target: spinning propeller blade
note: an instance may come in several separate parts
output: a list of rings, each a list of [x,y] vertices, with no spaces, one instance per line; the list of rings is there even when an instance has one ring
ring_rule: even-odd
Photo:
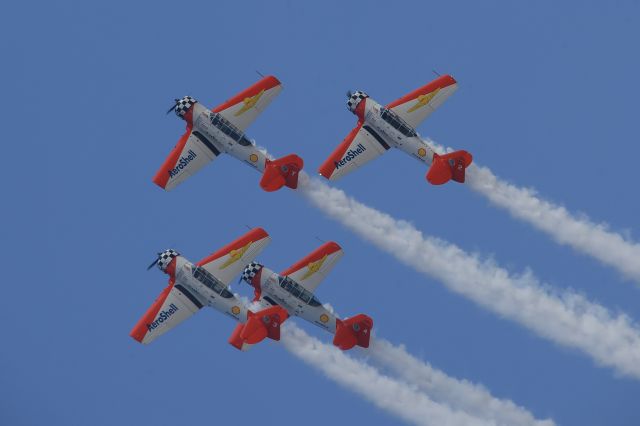
[[[150,270],[152,268],[159,262],[161,253],[158,253],[158,257],[147,267],[147,270]]]
[[[167,111],[167,115],[171,112],[177,107],[179,100],[180,99],[174,99],[174,105]]]

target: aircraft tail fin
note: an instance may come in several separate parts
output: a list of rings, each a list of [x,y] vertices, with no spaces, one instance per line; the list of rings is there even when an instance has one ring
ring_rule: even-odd
[[[250,311],[248,313],[248,318],[246,323],[238,324],[234,330],[229,340],[231,345],[241,350],[247,350],[250,346],[258,343],[268,337],[274,340],[280,340],[280,326],[288,317],[288,313],[281,306],[274,306],[254,313]]]
[[[273,160],[267,160],[260,184],[261,188],[269,193],[277,190],[286,185],[288,188],[296,189],[298,184],[298,173],[303,167],[304,163],[301,157],[291,154],[279,159]]]
[[[472,162],[472,155],[466,151],[462,150],[442,155],[434,154],[432,164],[426,175],[426,179],[433,185],[441,185],[452,179],[457,182],[464,183],[465,179],[465,170]]]
[[[357,345],[367,349],[369,346],[371,332],[373,325],[373,320],[368,316],[363,314],[359,314],[345,320],[336,319],[336,331],[333,342],[334,345],[343,350],[347,350],[352,348]]]

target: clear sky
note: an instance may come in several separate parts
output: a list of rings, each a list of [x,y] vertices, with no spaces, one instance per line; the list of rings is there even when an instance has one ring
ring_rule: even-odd
[[[374,318],[377,333],[452,376],[484,384],[495,396],[506,398],[562,425],[640,425],[639,382],[598,366],[583,353],[557,346],[451,292],[350,233],[288,189],[267,195],[258,188],[259,175],[230,157],[220,159],[169,194],[156,187],[150,179],[184,130],[184,123],[166,112],[174,98],[189,94],[212,108],[260,78],[255,71],[276,75],[285,85],[282,93],[248,130],[248,135],[277,156],[295,152],[304,158],[308,172],[314,171],[356,123],[345,107],[347,89],[364,91],[384,104],[435,78],[432,69],[455,76],[461,88],[417,130],[444,145],[470,150],[476,161],[516,184],[535,187],[546,197],[640,240],[636,160],[640,156],[638,129],[640,6],[634,1],[588,2],[295,2],[5,2],[0,8],[1,95],[4,201],[0,252],[6,260],[0,315],[4,337],[0,349],[0,425],[215,424],[329,423],[388,424],[399,421],[305,365],[271,340],[242,354],[226,342],[235,324],[215,311],[205,310],[146,348],[127,335],[164,286],[167,278],[157,270],[144,271],[156,252],[172,246],[194,262],[247,231],[245,225],[265,227],[274,240],[258,259],[276,270],[284,269],[321,243],[316,238],[339,241],[347,253],[316,293],[343,315],[365,312]],[[554,242],[462,185],[429,186],[423,166],[399,152],[392,152],[334,184],[366,204],[413,223],[420,230],[489,257],[516,273],[530,267],[541,279],[559,289],[573,288],[613,310],[640,320],[639,288],[615,271]],[[299,326],[327,342],[332,337],[294,318]],[[243,284],[233,290],[250,296],[250,288]]]

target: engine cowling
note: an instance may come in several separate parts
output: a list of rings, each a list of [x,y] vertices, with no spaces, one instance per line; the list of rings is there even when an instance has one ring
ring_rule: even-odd
[[[180,118],[187,120],[187,116],[191,110],[191,109],[198,101],[190,96],[184,96],[182,99],[176,100],[176,104],[174,110],[175,114]]]
[[[262,274],[264,267],[262,264],[256,262],[252,262],[246,266],[241,276],[241,279],[254,288],[254,301],[259,300],[261,295],[261,284]]]
[[[168,249],[160,253],[159,252],[157,263],[158,268],[163,272],[171,275],[175,268],[175,264],[174,259],[181,255],[178,252],[172,249]]]
[[[347,94],[348,96],[347,107],[349,111],[356,115],[362,120],[364,119],[364,111],[365,99],[370,97],[364,92],[360,91],[350,92],[350,90]]]

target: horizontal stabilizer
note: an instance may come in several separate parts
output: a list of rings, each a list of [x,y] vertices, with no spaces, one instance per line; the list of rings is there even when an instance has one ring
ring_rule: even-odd
[[[254,313],[250,311],[248,313],[248,318],[246,323],[237,325],[229,340],[231,345],[241,350],[245,350],[251,345],[256,344],[268,337],[274,340],[280,340],[280,326],[288,317],[286,310],[279,306],[274,306]]]
[[[465,170],[472,162],[472,155],[466,151],[462,150],[442,155],[434,154],[432,164],[427,173],[426,178],[432,185],[441,185],[452,179],[457,182],[464,183],[465,181]]]
[[[359,314],[345,320],[336,319],[336,332],[334,337],[333,344],[342,350],[348,350],[357,345],[367,349],[369,346],[371,330],[373,326],[373,320],[365,314]]]
[[[269,193],[277,190],[286,185],[288,188],[296,189],[298,184],[298,173],[303,167],[304,163],[301,157],[291,154],[276,160],[267,160],[262,178],[260,182],[261,188]]]

